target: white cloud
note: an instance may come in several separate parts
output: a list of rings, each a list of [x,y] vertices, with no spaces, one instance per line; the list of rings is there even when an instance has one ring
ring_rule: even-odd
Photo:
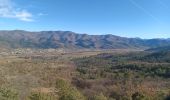
[[[48,14],[42,13],[38,13],[38,16],[44,16]]]
[[[22,21],[33,21],[32,17],[34,16],[29,12],[23,9],[18,8],[14,7],[14,5],[12,1],[10,0],[0,0],[0,17],[9,18],[13,18],[18,19]]]

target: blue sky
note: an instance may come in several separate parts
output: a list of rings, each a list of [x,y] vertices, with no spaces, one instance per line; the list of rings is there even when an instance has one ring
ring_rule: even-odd
[[[16,30],[14,29],[33,31],[56,30],[72,31],[80,33],[97,34],[111,34],[128,37],[154,38],[170,38],[170,0],[0,0],[0,30]]]

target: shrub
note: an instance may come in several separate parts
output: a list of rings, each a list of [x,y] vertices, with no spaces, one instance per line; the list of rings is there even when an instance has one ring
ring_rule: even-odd
[[[29,95],[29,100],[58,100],[56,96],[52,94],[44,93],[37,92],[33,92],[32,92],[30,97]]]
[[[83,95],[74,87],[69,83],[62,79],[58,79],[56,83],[56,93],[58,94],[59,98],[59,100],[84,100],[85,99]]]
[[[144,94],[137,92],[132,95],[132,100],[149,100],[148,97],[147,98]]]
[[[103,93],[98,94],[100,95],[95,95],[93,98],[93,100],[107,100],[107,97],[104,96]]]
[[[0,100],[18,100],[18,93],[12,90],[4,88],[0,88]]]

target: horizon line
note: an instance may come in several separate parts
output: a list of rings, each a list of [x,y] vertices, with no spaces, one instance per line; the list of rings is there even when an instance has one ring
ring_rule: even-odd
[[[31,30],[17,29],[7,29],[9,30],[5,29],[5,30],[0,29],[0,31],[20,31],[33,32],[51,32],[49,31],[56,32],[60,32],[58,31],[65,32],[72,32],[76,34],[84,34],[94,36],[98,36],[96,35],[100,36],[105,35],[109,35],[116,36],[124,38],[133,38],[146,39],[170,39],[170,37],[164,38],[143,38],[139,36],[140,37],[136,36],[132,37],[134,36],[128,36],[116,35],[111,33],[105,34],[92,34],[85,32],[78,32],[67,30],[34,30],[36,31]]]

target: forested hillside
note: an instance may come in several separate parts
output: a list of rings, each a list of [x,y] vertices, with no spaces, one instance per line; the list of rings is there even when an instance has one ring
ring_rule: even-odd
[[[95,35],[81,34],[69,31],[48,31],[32,32],[19,30],[16,30],[12,31],[0,31],[0,47],[7,48],[41,48],[45,49],[52,48],[57,48],[80,49],[123,49],[127,48],[134,49],[145,49],[162,46],[169,45],[170,45],[170,40],[168,39],[147,39],[133,38],[129,38],[112,35],[111,34],[105,35]]]

